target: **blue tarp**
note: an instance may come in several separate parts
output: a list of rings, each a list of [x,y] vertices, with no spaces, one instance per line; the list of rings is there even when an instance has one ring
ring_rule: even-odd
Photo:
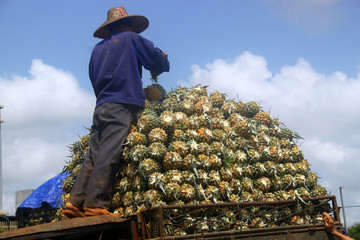
[[[59,208],[61,204],[60,200],[61,196],[63,193],[62,184],[63,186],[63,180],[70,175],[67,171],[58,175],[44,183],[28,196],[25,200],[18,208],[29,208],[34,209],[42,207],[43,203],[45,203],[49,205],[53,208]]]

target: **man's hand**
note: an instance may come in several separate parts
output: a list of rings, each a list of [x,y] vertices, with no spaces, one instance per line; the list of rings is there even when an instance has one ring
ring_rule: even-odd
[[[335,229],[335,225],[333,220],[331,216],[328,213],[324,212],[323,215],[324,217],[323,218],[325,226],[326,231],[327,231],[332,234],[334,234]]]
[[[167,57],[168,57],[168,54],[166,52],[162,51],[163,54]]]
[[[150,80],[155,83],[158,83],[158,76],[161,74],[151,71],[150,72],[151,76]]]

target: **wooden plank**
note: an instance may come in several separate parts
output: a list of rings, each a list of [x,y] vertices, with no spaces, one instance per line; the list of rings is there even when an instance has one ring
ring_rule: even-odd
[[[46,238],[55,239],[61,239],[61,237],[67,236],[67,239],[72,239],[71,235],[75,236],[78,235],[86,236],[87,235],[97,233],[102,234],[106,231],[110,231],[116,229],[117,231],[122,230],[125,236],[130,236],[130,238],[126,238],[131,240],[131,228],[130,219],[126,219],[117,217],[107,216],[93,216],[95,217],[77,218],[39,225],[30,227],[22,228],[16,230],[5,232],[0,235],[0,239],[42,239]]]

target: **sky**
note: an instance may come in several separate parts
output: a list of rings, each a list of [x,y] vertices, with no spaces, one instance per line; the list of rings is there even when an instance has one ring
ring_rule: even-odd
[[[229,99],[261,102],[264,111],[268,112],[304,138],[299,144],[312,168],[320,177],[320,184],[324,185],[330,193],[337,196],[337,201],[340,206],[339,187],[343,187],[343,196],[348,226],[360,221],[360,201],[360,163],[359,159],[360,153],[360,41],[359,20],[360,2],[356,0],[187,0],[117,0],[65,0],[61,1],[47,0],[22,1],[18,0],[0,0],[0,92],[1,118],[4,122],[1,127],[3,190],[3,211],[15,214],[15,191],[35,188],[61,172],[66,162],[70,160],[68,146],[86,133],[91,124],[95,99],[88,75],[88,63],[93,46],[101,40],[91,35],[105,21],[108,9],[117,6],[125,6],[129,14],[138,14],[146,16],[150,22],[149,28],[141,34],[169,54],[170,72],[160,75],[159,81],[168,91],[181,86],[208,85],[208,92],[216,90],[226,93]],[[146,70],[143,74],[144,87],[151,84],[149,74]]]

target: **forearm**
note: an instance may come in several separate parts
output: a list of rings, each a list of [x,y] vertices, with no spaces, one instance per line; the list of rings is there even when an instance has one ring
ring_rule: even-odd
[[[354,240],[354,239],[347,236],[338,232],[338,231],[335,230],[331,232],[333,236],[334,235],[337,239],[342,240]]]

